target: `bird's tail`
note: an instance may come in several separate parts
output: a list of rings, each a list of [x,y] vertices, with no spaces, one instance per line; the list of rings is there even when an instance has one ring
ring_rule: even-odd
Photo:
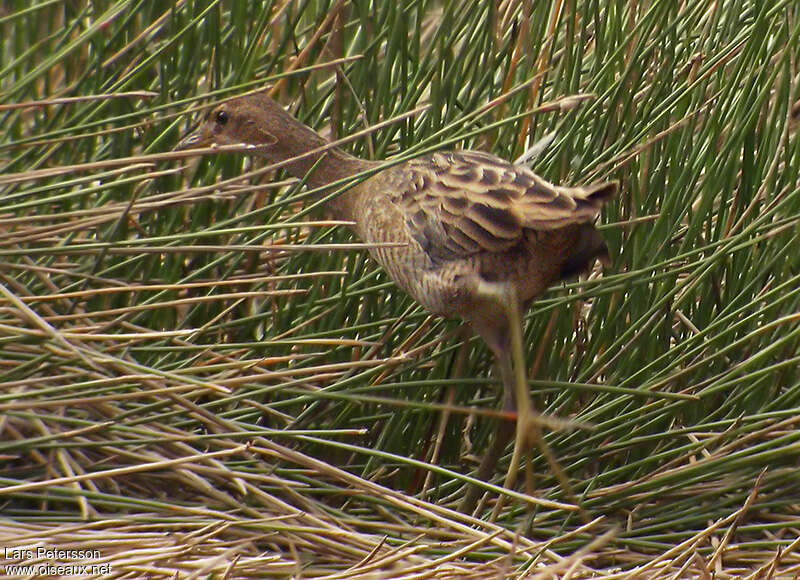
[[[604,239],[593,224],[585,223],[578,225],[577,239],[568,258],[562,265],[560,276],[563,279],[573,278],[591,269],[597,259],[605,266],[610,265],[610,255]]]

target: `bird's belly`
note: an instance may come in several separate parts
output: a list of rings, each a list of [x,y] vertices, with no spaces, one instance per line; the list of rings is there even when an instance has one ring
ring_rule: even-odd
[[[393,281],[430,312],[449,318],[470,318],[472,310],[485,301],[481,288],[481,282],[507,284],[512,286],[521,304],[526,303],[543,293],[558,277],[559,262],[552,259],[552,254],[546,256],[530,245],[524,245],[514,251],[499,253],[483,253],[435,265],[427,254],[412,242],[402,247],[380,247],[371,249],[372,256],[386,271]]]
[[[405,217],[395,205],[388,200],[383,203],[365,203],[357,205],[357,213],[361,219],[356,220],[356,233],[366,243],[376,245],[368,250],[374,260],[380,264],[392,280],[396,284],[430,312],[447,317],[459,316],[458,310],[453,308],[453,301],[457,288],[444,272],[432,262],[431,258],[408,234],[405,228]]]
[[[404,248],[375,248],[370,252],[373,257],[384,269],[393,281],[427,310],[432,313],[448,317],[457,316],[458,312],[453,309],[453,301],[458,287],[438,268],[434,267],[429,258],[425,253]]]
[[[363,241],[376,246],[370,249],[370,254],[385,270],[394,282],[430,312],[450,318],[470,319],[475,308],[487,307],[486,296],[482,296],[481,282],[508,284],[513,288],[521,304],[527,303],[545,291],[549,285],[556,281],[564,258],[562,248],[569,245],[557,235],[526,235],[517,246],[504,252],[480,252],[452,260],[434,262],[430,255],[405,230],[403,217],[394,206],[384,206],[380,210],[373,204],[363,209],[363,219],[357,222],[356,230]]]

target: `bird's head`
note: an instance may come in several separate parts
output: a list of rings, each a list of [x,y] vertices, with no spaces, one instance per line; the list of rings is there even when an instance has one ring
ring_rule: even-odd
[[[331,148],[325,139],[289,114],[283,107],[264,93],[260,92],[239,97],[220,103],[209,112],[196,130],[181,141],[176,150],[190,149],[215,145],[221,146],[243,144],[253,148],[251,153],[260,157],[273,164],[280,164],[289,173],[300,179],[305,179],[310,187],[319,187],[364,170],[371,164],[352,157],[335,148]]]
[[[287,155],[280,145],[283,136],[296,122],[280,105],[263,93],[257,93],[229,100],[219,104],[209,112],[196,130],[181,141],[175,150],[180,150],[219,145],[245,144],[259,147],[258,154],[276,160]],[[274,152],[269,154],[274,147]]]

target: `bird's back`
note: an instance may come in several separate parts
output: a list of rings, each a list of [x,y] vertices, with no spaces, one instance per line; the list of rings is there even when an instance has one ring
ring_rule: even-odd
[[[571,188],[552,185],[529,170],[484,153],[462,151],[429,154],[388,168],[365,181],[356,188],[352,210],[357,232],[366,243],[399,243],[398,247],[373,249],[372,254],[396,282],[431,311],[448,316],[466,317],[463,311],[472,307],[470,294],[480,280],[513,283],[522,302],[530,301],[559,279],[575,275],[589,268],[597,258],[607,257],[606,246],[593,224],[602,206],[616,191],[616,183]]]

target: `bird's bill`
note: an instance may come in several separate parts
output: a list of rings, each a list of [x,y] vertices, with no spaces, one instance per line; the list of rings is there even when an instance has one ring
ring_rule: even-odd
[[[214,143],[210,133],[201,126],[180,141],[178,145],[173,149],[176,151],[205,147],[209,146]]]

